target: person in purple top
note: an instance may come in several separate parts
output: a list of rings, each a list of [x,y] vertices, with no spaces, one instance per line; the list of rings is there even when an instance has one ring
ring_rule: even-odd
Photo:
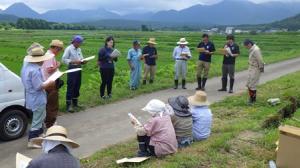
[[[112,91],[113,77],[114,79],[115,69],[114,62],[118,61],[117,60],[117,58],[111,56],[115,46],[115,41],[113,37],[111,36],[110,36],[106,38],[104,47],[99,50],[98,57],[98,62],[101,79],[102,82],[100,86],[100,97],[104,99],[111,98]],[[105,88],[107,88],[107,96],[105,96]]]

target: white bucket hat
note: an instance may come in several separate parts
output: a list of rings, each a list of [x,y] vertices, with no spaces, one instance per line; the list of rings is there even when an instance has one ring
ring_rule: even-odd
[[[185,38],[181,38],[177,43],[179,45],[187,45],[189,43],[188,40],[187,42]]]
[[[141,110],[148,112],[153,115],[155,114],[162,113],[164,112],[166,108],[166,104],[163,102],[157,99],[152,99],[152,100],[147,103],[147,105]]]

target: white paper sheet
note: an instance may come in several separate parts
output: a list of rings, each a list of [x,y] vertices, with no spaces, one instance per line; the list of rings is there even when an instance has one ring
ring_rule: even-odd
[[[128,163],[139,163],[144,161],[150,158],[151,157],[136,157],[134,158],[124,158],[116,161],[117,164]]]
[[[93,60],[91,59],[95,59],[95,56],[91,56],[86,58],[85,58],[81,60],[81,62],[88,61]]]
[[[25,168],[27,167],[29,163],[32,159],[26,156],[19,153],[17,153],[16,156],[16,168]]]
[[[54,81],[61,77],[63,74],[70,73],[82,70],[82,68],[74,68],[76,69],[72,69],[62,72],[58,70],[47,79],[44,83],[45,84],[51,82],[49,81]]]
[[[141,122],[131,113],[128,113],[129,118],[134,122],[139,125],[142,126]]]

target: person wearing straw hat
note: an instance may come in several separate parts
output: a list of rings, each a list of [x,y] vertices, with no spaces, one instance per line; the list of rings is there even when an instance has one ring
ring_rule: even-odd
[[[215,48],[214,43],[209,40],[209,35],[207,34],[203,34],[202,37],[202,43],[201,41],[198,45],[198,48],[200,48],[204,50],[205,51],[201,51],[199,55],[199,60],[197,64],[197,77],[198,87],[195,89],[198,90],[202,90],[204,91],[210,68],[212,58],[211,60],[211,58],[214,52],[215,52]]]
[[[44,61],[48,60],[54,57],[54,55],[49,53],[45,53],[43,47],[38,43],[33,43],[27,50],[28,55],[25,56],[24,63],[21,73],[21,77],[25,90],[25,96],[26,108],[32,111],[33,116],[32,117],[32,122],[28,138],[28,148],[39,148],[39,146],[34,145],[31,140],[34,138],[39,137],[44,132],[43,127],[43,123],[46,116],[46,110],[47,98],[45,90],[54,86],[55,86],[55,81],[51,81],[47,83],[44,83],[44,80],[41,67]]]
[[[72,149],[80,147],[79,146],[79,144],[72,140],[68,138],[68,134],[66,128],[63,127],[58,125],[54,125],[48,129],[45,136],[33,139],[33,143],[39,146],[42,146],[43,154],[40,156],[32,160],[29,164],[27,168],[80,168],[80,163],[78,159],[74,157],[71,153]]]
[[[249,93],[249,101],[248,103],[249,105],[253,105],[256,101],[257,89],[257,87],[261,73],[265,72],[264,71],[264,63],[260,48],[251,40],[250,39],[246,39],[244,42],[244,46],[249,50],[249,59],[248,78],[247,83],[246,85],[248,89]]]
[[[50,128],[56,121],[57,116],[59,107],[59,91],[58,93],[59,88],[63,85],[63,81],[59,79],[56,80],[56,84],[54,87],[46,89],[47,95],[46,115],[45,123],[46,127],[46,128]],[[63,50],[64,46],[63,42],[59,40],[54,40],[50,43],[50,47],[47,52],[47,53],[52,54],[56,56],[51,59],[44,61],[42,68],[45,81],[46,80],[59,69],[60,65],[60,62],[56,61],[55,57],[57,57],[62,50]]]
[[[193,133],[193,137],[194,141],[199,141],[207,139],[210,135],[211,133],[211,129],[212,125],[213,117],[211,110],[209,108],[209,103],[207,99],[207,95],[205,92],[201,91],[197,91],[195,94],[195,95],[188,97],[188,100],[191,107],[191,111],[193,120],[193,129],[192,127]]]
[[[68,64],[68,69],[82,68],[81,67],[81,65],[86,63],[86,61],[82,61],[83,57],[80,46],[81,46],[84,40],[82,36],[78,35],[77,35],[73,37],[73,38],[70,45],[66,48],[62,57],[62,62],[64,62],[67,66]],[[78,99],[80,95],[81,79],[81,71],[76,71],[78,72],[68,73],[67,76],[67,82],[66,103],[66,111],[71,113],[75,111],[74,110],[73,107],[78,108],[79,108],[78,103]]]
[[[173,113],[172,107],[159,100],[154,99],[147,103],[147,105],[141,110],[148,112],[152,117],[145,125],[141,125],[133,121],[132,122],[137,133],[137,137],[139,145],[138,157],[151,156],[155,156],[159,157],[178,152],[177,151],[177,142],[175,132],[170,117]]]
[[[144,65],[144,74],[143,83],[144,85],[147,83],[147,79],[149,72],[150,74],[150,78],[149,82],[151,85],[154,81],[156,69],[156,61],[158,57],[157,49],[155,47],[156,43],[157,45],[155,38],[150,38],[148,42],[147,41],[147,46],[144,47],[142,51],[143,56],[145,64]]]
[[[233,93],[233,89],[235,78],[234,79],[235,71],[235,65],[236,59],[239,55],[240,54],[239,45],[234,42],[234,35],[230,35],[227,35],[226,40],[227,38],[227,42],[224,47],[224,48],[227,52],[228,53],[224,55],[222,69],[222,88],[217,91],[227,91],[227,85],[228,81],[227,76],[229,76],[230,80],[229,93]]]
[[[192,115],[189,108],[189,103],[187,98],[183,96],[177,96],[179,97],[169,98],[168,101],[169,105],[173,108],[174,111],[174,115],[172,115],[171,119],[174,127],[179,148],[183,148],[188,146],[193,143],[192,126],[193,122],[192,117]]]
[[[174,81],[175,85],[174,89],[178,89],[178,84],[179,76],[183,77],[182,78],[182,89],[186,89],[185,85],[186,83],[187,64],[187,60],[189,60],[192,56],[189,47],[187,47],[188,41],[184,38],[182,38],[177,42],[178,46],[174,48],[173,54],[173,58],[175,61],[175,77]]]
[[[133,43],[133,47],[128,51],[128,55],[127,58],[129,66],[131,71],[130,76],[130,88],[131,90],[135,90],[139,87],[141,75],[141,64],[142,52],[140,48],[140,43],[138,40],[134,40]]]

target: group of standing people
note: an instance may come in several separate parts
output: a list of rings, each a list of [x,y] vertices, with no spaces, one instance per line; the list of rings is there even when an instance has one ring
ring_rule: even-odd
[[[222,53],[224,54],[223,59],[222,72],[222,76],[221,80],[222,86],[218,91],[222,92],[226,92],[228,88],[228,93],[233,93],[233,89],[235,81],[235,69],[236,59],[240,54],[240,50],[239,46],[235,41],[235,36],[230,34],[226,36],[226,42],[223,48]],[[247,39],[244,41],[244,45],[249,51],[249,67],[248,72],[249,72],[247,84],[246,85],[249,91],[249,104],[253,104],[256,100],[256,87],[258,83],[261,73],[264,72],[264,64],[261,53],[260,48],[251,40]],[[212,59],[213,55],[216,51],[215,46],[213,42],[209,40],[209,34],[202,34],[202,40],[197,47],[199,54],[197,65],[197,79],[198,87],[195,89],[205,91],[205,88],[208,77]],[[174,48],[173,54],[173,58],[175,61],[175,75],[174,82],[175,84],[174,89],[178,89],[179,78],[181,75],[182,81],[182,89],[186,89],[186,76],[188,67],[187,66],[187,62],[192,56],[190,50],[188,46],[188,41],[184,38],[182,38],[177,42],[178,46]],[[228,76],[229,78],[229,86],[227,88],[228,82]]]

